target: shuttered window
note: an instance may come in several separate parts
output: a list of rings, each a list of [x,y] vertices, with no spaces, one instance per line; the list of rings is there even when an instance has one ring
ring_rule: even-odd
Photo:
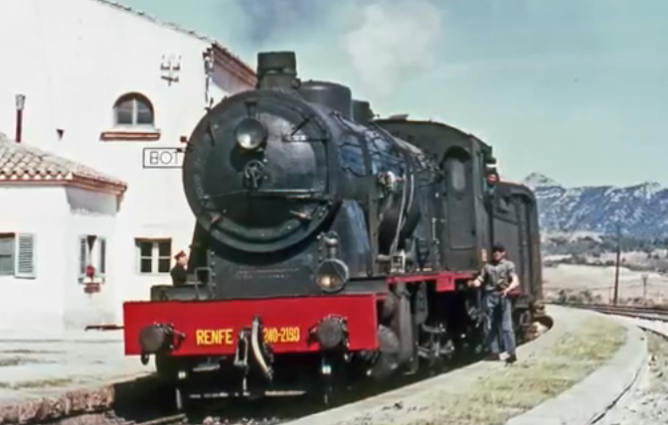
[[[0,234],[0,276],[14,276],[18,278],[36,278],[35,247],[35,235],[27,233],[20,233],[18,234]]]
[[[34,278],[36,274],[35,271],[35,237],[31,234],[18,234],[16,269],[16,277],[29,278]]]
[[[78,239],[78,247],[79,257],[78,268],[79,278],[82,279],[86,277],[86,267],[90,265],[96,268],[96,275],[104,277],[106,274],[107,260],[107,242],[105,238],[92,235],[81,235]]]
[[[0,276],[14,276],[14,260],[15,242],[15,238],[14,234],[0,234]]]

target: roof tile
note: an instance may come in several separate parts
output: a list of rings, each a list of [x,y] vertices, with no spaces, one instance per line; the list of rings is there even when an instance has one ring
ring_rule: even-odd
[[[95,170],[87,166],[24,144],[20,144],[10,139],[4,134],[0,132],[0,182],[5,181],[42,181],[83,179],[117,187],[124,189],[128,187],[125,182]]]

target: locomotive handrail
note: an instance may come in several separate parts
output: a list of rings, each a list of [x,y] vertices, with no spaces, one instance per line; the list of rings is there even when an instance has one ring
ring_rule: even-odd
[[[309,189],[302,190],[286,189],[272,189],[268,190],[249,191],[245,190],[232,191],[224,194],[208,195],[201,198],[205,201],[228,197],[241,196],[258,198],[267,197],[273,197],[289,199],[302,200],[329,201],[330,197],[326,196],[322,196],[322,192]],[[321,195],[321,196],[313,196],[315,195]]]

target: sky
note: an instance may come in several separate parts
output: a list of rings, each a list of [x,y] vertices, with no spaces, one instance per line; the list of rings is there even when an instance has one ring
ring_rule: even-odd
[[[258,50],[292,50],[297,53],[298,71],[302,79],[326,79],[344,83],[352,88],[354,97],[368,100],[379,114],[409,113],[411,118],[439,120],[474,134],[493,146],[502,175],[511,180],[520,180],[532,172],[540,172],[567,186],[598,185],[630,185],[652,180],[668,186],[668,1],[662,0],[120,0],[124,4],[216,38],[254,67]]]

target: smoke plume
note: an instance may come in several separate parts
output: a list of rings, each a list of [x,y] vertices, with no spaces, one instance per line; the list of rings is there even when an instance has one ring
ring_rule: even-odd
[[[428,0],[340,0],[336,1],[316,0],[238,0],[234,2],[243,19],[236,24],[243,34],[243,39],[236,38],[236,46],[241,42],[247,51],[287,49],[297,51],[300,75],[305,78],[331,79],[352,85],[355,90],[375,99],[389,95],[403,78],[417,78],[437,65],[444,24],[442,9]]]
[[[383,96],[390,94],[396,84],[400,84],[402,78],[415,77],[436,64],[437,47],[442,35],[443,20],[439,9],[429,2],[417,0],[406,0],[384,3],[377,3],[366,5],[359,11],[360,15],[356,26],[341,36],[341,45],[362,84],[373,94]]]

